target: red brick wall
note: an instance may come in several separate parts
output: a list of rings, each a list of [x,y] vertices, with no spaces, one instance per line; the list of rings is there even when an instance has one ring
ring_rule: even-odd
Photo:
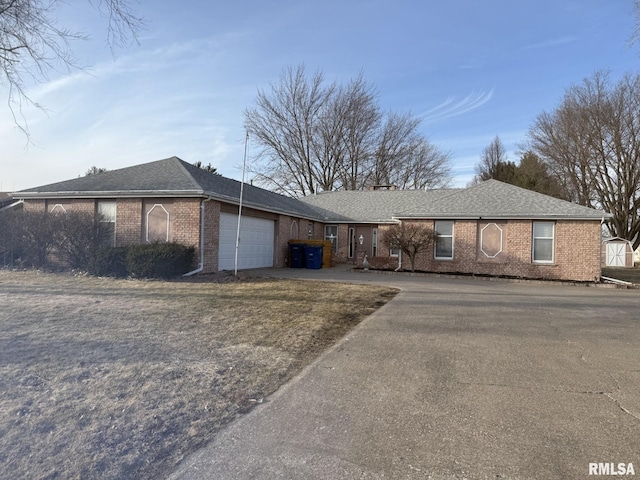
[[[477,221],[454,221],[454,254],[452,260],[435,260],[433,249],[417,255],[416,269],[435,272],[458,273],[469,273],[485,275],[499,275],[531,278],[591,281],[600,277],[600,221],[557,221],[555,227],[554,260],[553,264],[541,264],[532,262],[532,220],[514,220],[506,222],[504,250],[507,258],[500,262],[477,261]],[[406,255],[402,262],[405,269],[411,267]],[[434,221],[424,221],[433,228]]]
[[[94,214],[95,212],[95,201],[92,199],[51,199],[46,201],[46,210],[49,212],[55,211],[56,212],[66,211],[83,212]]]
[[[25,211],[42,212],[46,211],[47,206],[45,200],[25,200],[23,203],[23,208]]]
[[[279,215],[276,223],[274,267],[288,267],[289,261],[289,240],[299,240],[303,241],[308,239],[309,224],[312,223],[312,240],[324,240],[324,224],[317,222],[310,222],[309,220],[283,215]]]
[[[299,220],[285,215],[279,215],[276,224],[275,236],[274,265],[276,267],[286,267],[289,259],[288,242],[291,239],[296,239],[299,231]],[[292,233],[292,225],[295,224]]]
[[[218,247],[219,241],[219,223],[221,208],[221,203],[216,201],[207,201],[203,204],[205,205],[204,252],[204,273],[210,273],[218,271],[218,263],[219,251]]]
[[[138,244],[142,242],[142,199],[138,198],[125,198],[116,200],[116,246],[125,246],[134,244]]]
[[[201,215],[200,204],[203,199],[195,198],[179,198],[174,200],[174,215],[171,221],[170,229],[172,233],[170,240],[189,246],[195,246],[199,255],[200,235],[200,219]]]

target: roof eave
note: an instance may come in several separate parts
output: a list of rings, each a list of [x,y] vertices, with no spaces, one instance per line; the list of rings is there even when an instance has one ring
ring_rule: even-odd
[[[152,191],[146,190],[132,190],[128,191],[119,190],[115,191],[68,191],[46,192],[15,192],[14,197],[20,199],[37,199],[60,198],[122,198],[143,197],[147,198],[152,197],[203,197],[208,196],[201,190],[156,190]]]
[[[426,215],[422,214],[404,215],[394,215],[393,218],[399,220],[437,219],[458,220],[561,220],[584,221],[600,221],[603,219],[612,217],[612,215],[604,212],[600,215],[587,216],[579,215],[539,215],[475,215],[471,216],[461,215]]]

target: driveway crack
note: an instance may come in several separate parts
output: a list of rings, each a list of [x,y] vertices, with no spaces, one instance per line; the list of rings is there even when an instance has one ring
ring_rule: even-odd
[[[519,389],[523,390],[545,392],[552,392],[585,395],[598,395],[603,396],[615,403],[620,410],[637,420],[640,421],[640,417],[627,409],[609,392],[601,390],[576,390],[541,387],[531,387],[499,383],[479,382],[463,382],[457,381],[457,384],[471,386],[482,386]],[[620,391],[620,386],[616,379],[612,376],[613,379],[618,391]]]

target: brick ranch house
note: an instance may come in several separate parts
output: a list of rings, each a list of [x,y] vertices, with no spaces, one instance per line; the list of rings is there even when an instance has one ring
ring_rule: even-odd
[[[299,199],[289,198],[245,183],[238,268],[285,267],[288,262],[288,241],[294,239],[331,240],[333,247],[333,262],[361,264],[365,254],[372,263],[394,268],[402,264],[401,252],[382,244],[384,230],[399,222],[422,223],[434,228],[437,236],[433,250],[418,255],[416,269],[434,272],[463,273],[583,281],[600,279],[601,222],[608,214],[490,179],[476,186],[461,189],[344,191],[323,193]],[[23,209],[52,212],[78,210],[101,213],[103,220],[112,225],[114,246],[157,241],[174,241],[196,247],[199,264],[196,270],[203,273],[234,269],[240,182],[207,172],[176,157],[16,192],[13,199],[23,201]]]

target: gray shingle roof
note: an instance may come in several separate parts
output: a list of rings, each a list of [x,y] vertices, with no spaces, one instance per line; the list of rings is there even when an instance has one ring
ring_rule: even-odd
[[[329,192],[296,199],[246,184],[243,199],[244,205],[268,211],[293,215],[325,222],[382,223],[404,218],[498,218],[601,219],[609,214],[493,180],[465,189],[348,191]],[[39,198],[165,196],[209,197],[232,203],[239,203],[241,182],[207,172],[176,157],[166,159],[20,191],[14,194],[15,199]]]
[[[334,214],[325,220],[337,222],[347,219],[356,222],[368,223],[377,222],[390,222],[397,214],[408,210],[416,212],[428,212],[433,203],[458,191],[457,189],[435,189],[433,190],[386,190],[364,191],[348,191],[326,192],[301,198],[301,201],[310,205],[321,208]]]
[[[239,181],[213,174],[175,157],[133,166],[20,191],[14,194],[16,198],[89,197],[160,196],[190,196],[201,197],[208,196],[232,203],[239,203],[241,185]],[[247,206],[274,212],[293,214],[306,218],[320,218],[323,212],[295,199],[277,194],[245,183],[242,202]]]
[[[601,219],[610,215],[603,212],[495,180],[489,180],[465,189],[459,190],[449,196],[440,198],[430,204],[427,210],[409,208],[396,215],[397,218],[492,218],[496,219],[505,218],[592,219]]]
[[[355,222],[374,223],[406,218],[446,218],[450,219],[473,218],[500,218],[599,219],[610,216],[603,212],[494,180],[490,180],[475,186],[463,189],[415,190],[394,190],[329,192],[303,198],[302,201],[335,213],[335,217],[327,220],[337,222],[345,218]]]

